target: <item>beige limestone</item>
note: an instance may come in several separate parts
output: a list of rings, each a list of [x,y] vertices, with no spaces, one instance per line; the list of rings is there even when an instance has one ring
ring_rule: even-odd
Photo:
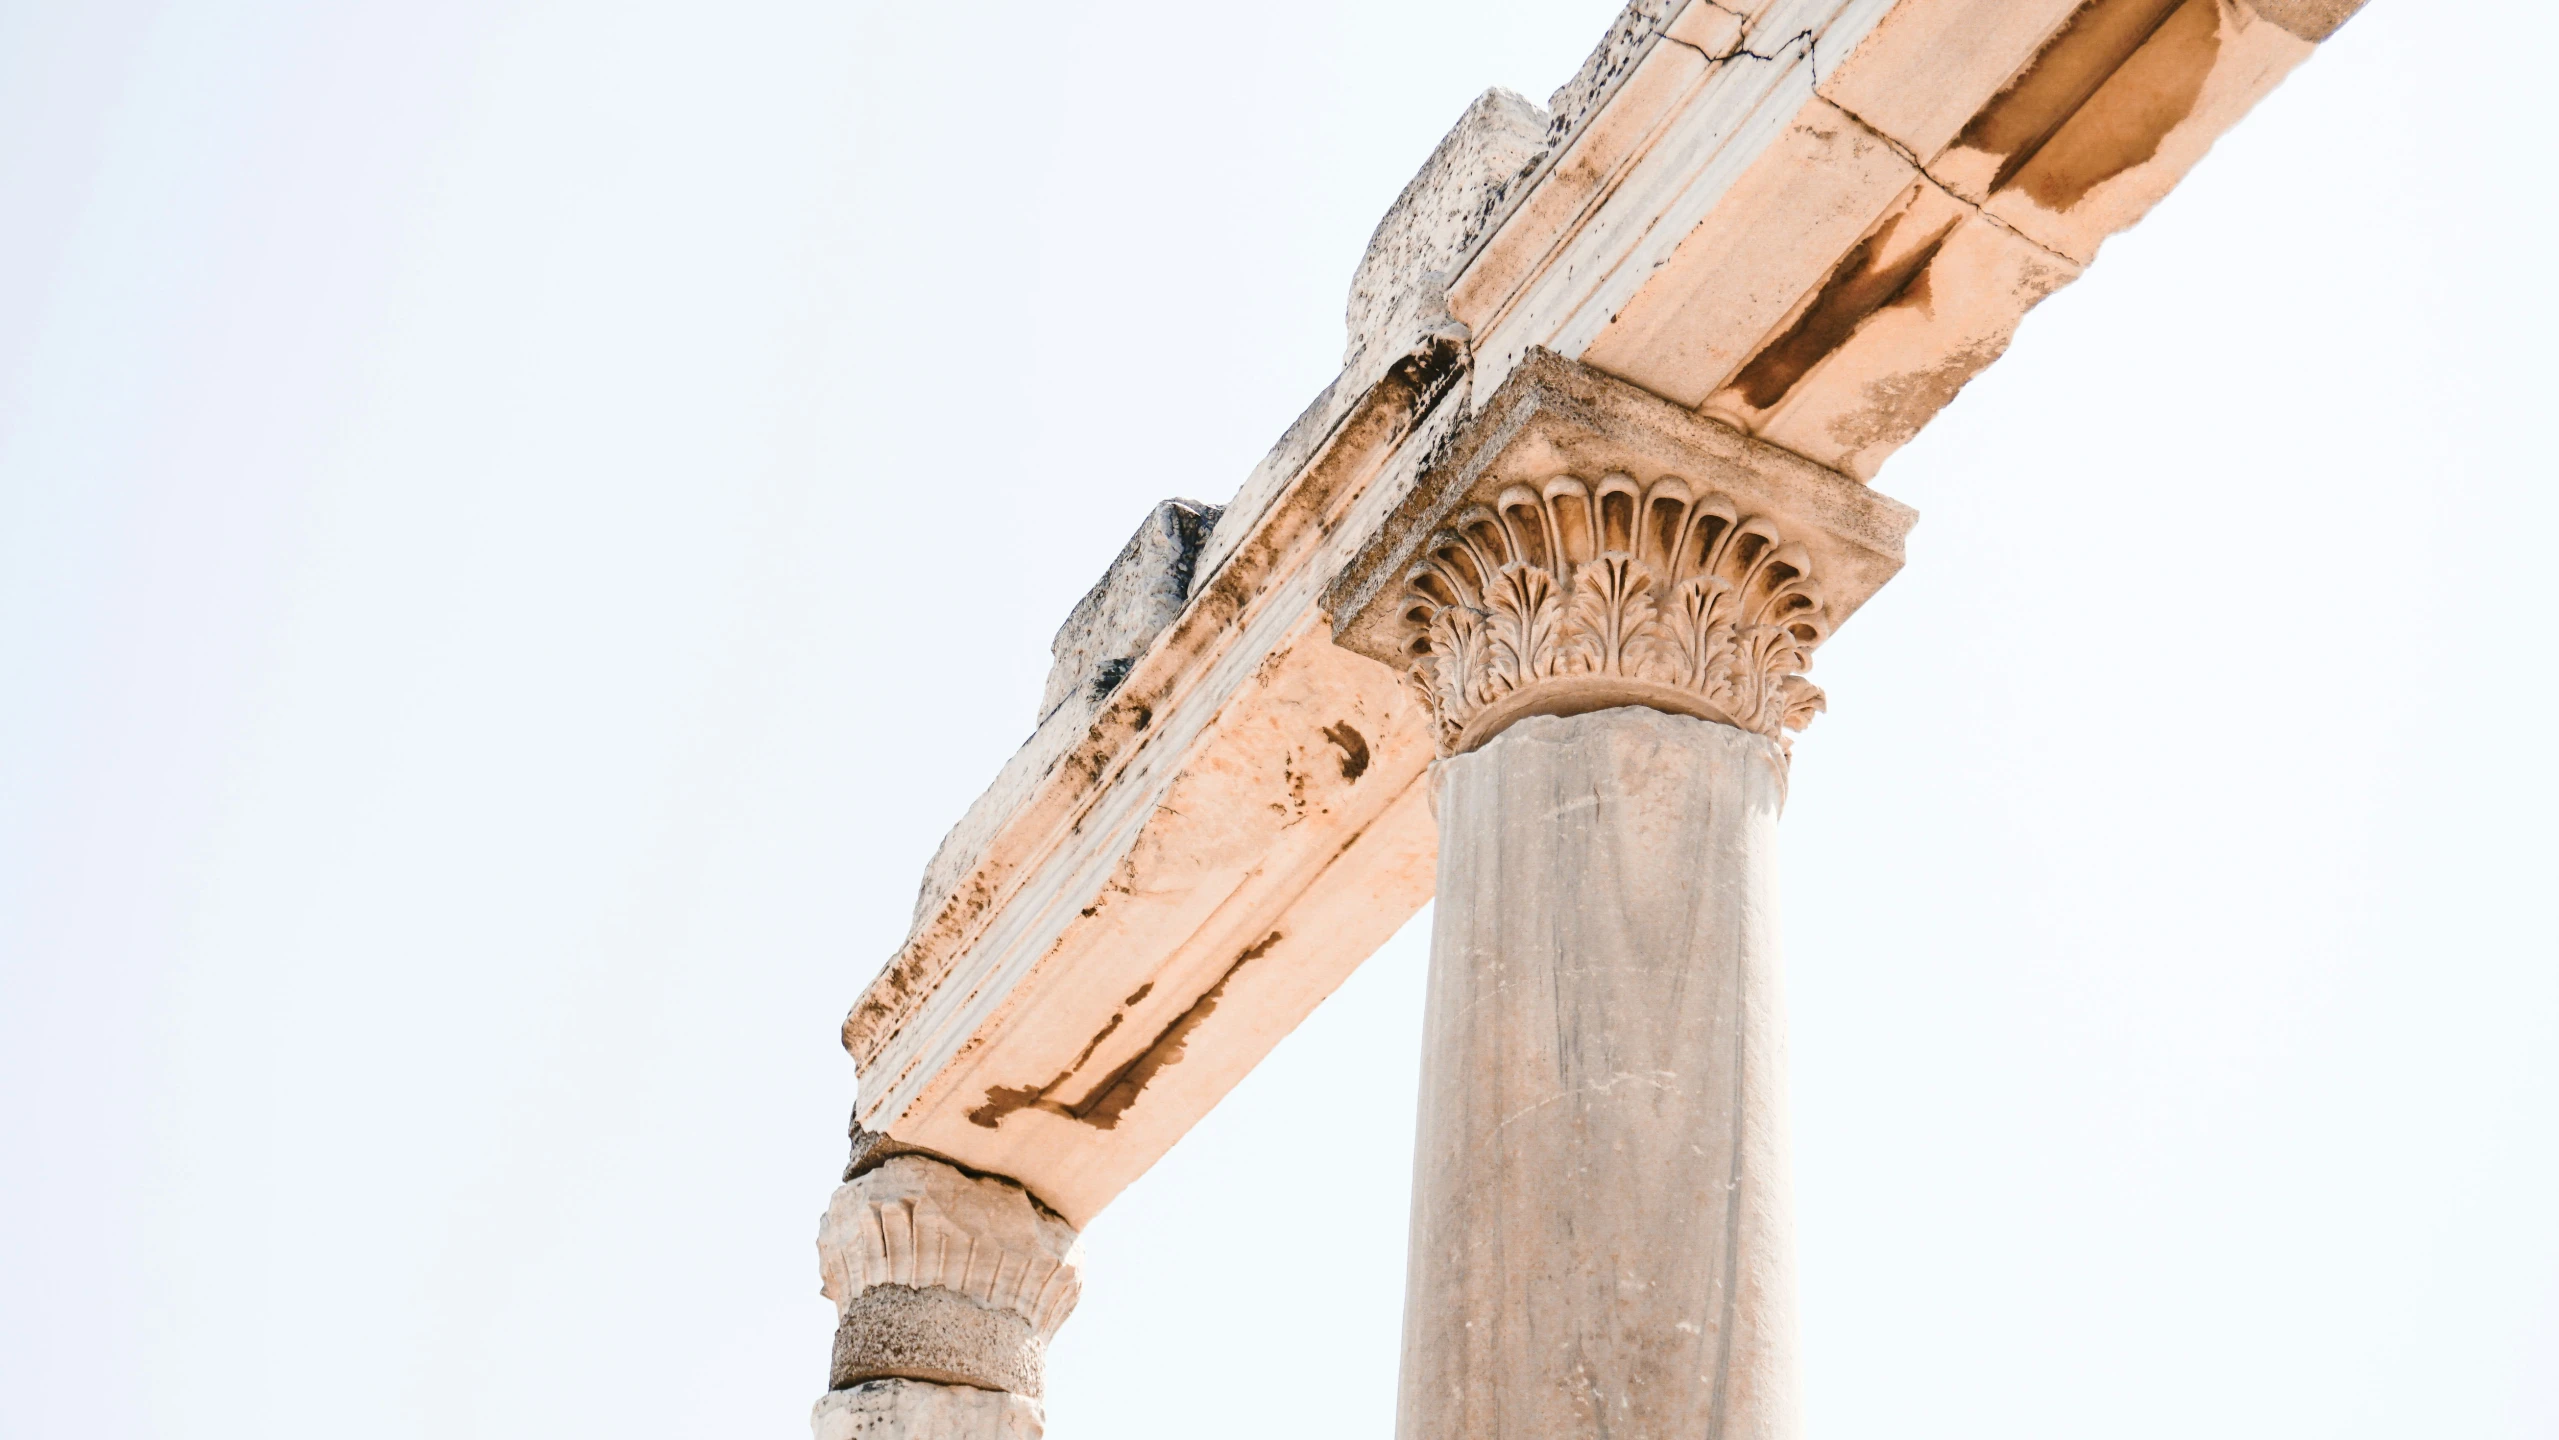
[[[2364,6],[2367,0],[2248,0],[2251,9],[2304,39],[2316,42],[2324,41]]]
[[[847,1017],[843,1038],[863,1070],[859,1123],[893,1139],[1014,1180],[1079,1225],[1146,1168],[1428,898],[1433,839],[1418,779],[1433,753],[1428,711],[1398,677],[1330,644],[1314,600],[1322,583],[1403,494],[1463,411],[1444,380],[1401,373],[1369,389],[1212,572],[1202,572],[1182,615],[1158,634],[1073,745],[1006,774],[998,817],[949,867],[950,887],[926,905],[906,945]]]
[[[1542,140],[1526,102],[1488,101],[1471,110],[1380,230],[1357,282],[1346,367],[1253,470],[1200,547],[1188,589],[1157,584],[1145,624],[1065,666],[1058,704],[935,858],[910,936],[848,1014],[844,1037],[862,1072],[861,1122],[893,1139],[1014,1180],[1079,1225],[1149,1166],[1431,894],[1436,841],[1419,778],[1441,743],[1440,718],[1403,677],[1414,656],[1337,630],[1353,560],[1427,538],[1446,516],[1415,518],[1465,455],[1495,449],[1509,377],[1554,356],[1651,392],[1664,436],[1758,442],[1846,485],[1869,478],[2004,344],[2029,306],[2078,274],[2105,235],[2136,219],[2352,5],[2342,0],[1954,0],[1636,0],[1553,98]],[[1642,455],[1632,462],[1566,456],[1530,479],[1682,481],[1745,502],[1741,489]],[[1829,555],[1805,538],[1831,625],[1870,589],[1854,549]],[[1409,565],[1361,576],[1400,590]],[[1804,522],[1761,509],[1790,541]]]
[[[1480,234],[1511,187],[1544,151],[1549,116],[1515,93],[1495,87],[1471,104],[1377,226],[1353,279],[1348,306],[1344,374],[1363,384],[1391,365],[1437,346],[1463,347],[1467,332],[1448,315],[1445,291],[1448,270],[1470,241]]]
[[[1786,1440],[1798,1434],[1782,1006],[1776,923],[1775,838],[1785,764],[1772,741],[1724,725],[1639,708],[1533,719],[1440,766],[1441,866],[1426,1017],[1398,1431],[1401,1440],[1545,1440],[1691,1436]]]
[[[819,1435],[1037,1436],[1045,1345],[1072,1310],[1079,1293],[1080,1245],[1073,1228],[1040,1208],[1019,1185],[965,1172],[934,1157],[910,1152],[885,1154],[875,1145],[856,1155],[853,1175],[836,1191],[820,1227],[822,1291],[836,1303],[839,1318],[827,1393],[814,1422]]]
[[[2081,266],[1972,211],[1941,188],[1920,179],[1799,307],[1767,346],[1703,407],[1707,412],[1797,454],[1815,456],[1859,480],[1867,480],[1977,373],[2005,352],[2019,319],[2038,302],[2078,276]]]
[[[1612,326],[1651,327],[1655,305],[1686,296],[1657,286],[1659,272],[1697,227],[1750,203],[1737,189],[1809,101],[1824,57],[1845,54],[1890,6],[1889,0],[1775,0],[1753,11],[1738,35],[1692,0],[1649,45],[1629,50],[1635,57],[1595,112],[1553,151],[1500,224],[1475,247],[1451,282],[1450,309],[1475,335],[1474,365],[1483,384],[1494,384],[1532,347],[1580,358]],[[1739,263],[1786,268],[1797,260],[1782,244],[1738,256]],[[1797,172],[1814,191],[1824,188],[1822,176]],[[1691,33],[1712,44],[1685,43]]]
[[[1186,604],[1199,553],[1220,513],[1219,507],[1175,498],[1157,505],[1101,578],[1073,608],[1052,641],[1053,662],[1039,709],[1043,723],[1062,706],[1079,699],[1087,711],[1097,710],[1125,677],[1128,669]],[[928,871],[927,890],[937,888]]]
[[[1895,147],[1853,123],[1813,107],[1800,107],[1765,149],[1732,183],[1722,202],[1670,251],[1633,300],[1594,337],[1579,359],[1666,398],[1694,408],[1750,359],[1758,345],[1813,293],[1837,260],[1871,230],[1878,215],[1909,190],[1918,172]]]
[[[1805,701],[1800,674],[1815,647],[1898,570],[1914,512],[1857,483],[1590,369],[1542,352],[1523,361],[1335,581],[1325,598],[1340,645],[1388,665],[1410,669],[1433,706],[1442,753],[1471,748],[1524,713],[1565,713],[1631,702],[1732,721],[1774,736],[1791,708],[1778,694]],[[1758,637],[1748,666],[1727,664],[1752,626],[1785,632]]]
[[[2002,90],[2086,0],[2008,0],[1993,5],[1977,0],[1900,0],[1852,52],[1835,59],[1820,81],[1819,94],[1919,163],[1939,156],[1990,98]]]
[[[1868,42],[1824,79],[1821,94],[1911,156],[1934,181],[2034,242],[2084,265],[2106,237],[2136,222],[2188,171],[2210,145],[2357,6],[2344,0],[2293,0],[2252,5],[2235,0],[2024,0],[1998,7],[1971,0],[1904,0]]]
[[[2212,142],[2312,52],[2315,45],[2230,0],[2183,0],[2105,76],[2092,93],[2030,148],[2003,155],[1983,198],[1983,210],[2038,243],[2085,264],[2106,237],[2137,222],[2200,160]],[[1960,137],[1938,168],[1987,159]],[[1996,100],[1982,118],[1997,115]]]
[[[842,1309],[830,1364],[829,1389],[843,1389],[876,1379],[911,1379],[1000,1390],[1037,1400],[1044,1391],[1043,1345],[1028,1323],[1009,1311],[991,1309],[947,1288],[883,1284],[867,1289]]]
[[[925,1155],[895,1155],[838,1187],[823,1218],[819,1241],[823,1292],[843,1311],[875,1285],[946,1289],[986,1308],[1012,1312],[1046,1342],[1064,1322],[1080,1295],[1081,1248],[1074,1229],[1041,1210],[1020,1186],[969,1173]]]
[[[850,1389],[829,1391],[812,1411],[813,1440],[1039,1440],[1044,1430],[1038,1406],[1022,1397],[975,1387],[890,1379],[873,1381]]]

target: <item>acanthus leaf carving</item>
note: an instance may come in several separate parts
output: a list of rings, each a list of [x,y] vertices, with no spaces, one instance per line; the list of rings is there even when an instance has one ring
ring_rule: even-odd
[[[1470,506],[1434,537],[1408,578],[1405,609],[1415,682],[1434,710],[1444,755],[1471,748],[1517,715],[1548,709],[1563,713],[1601,703],[1651,704],[1735,725],[1784,743],[1826,707],[1824,697],[1802,674],[1829,627],[1810,552],[1766,517],[1747,515],[1723,494],[1697,495],[1678,477],[1662,477],[1646,488],[1613,474],[1594,488],[1571,476],[1507,488],[1491,507]]]
[[[1490,588],[1488,599],[1491,608],[1492,662],[1486,679],[1501,690],[1515,688],[1557,674],[1562,616],[1554,577],[1543,568],[1514,562],[1503,567]]]
[[[1569,642],[1578,673],[1646,677],[1658,649],[1655,604],[1650,593],[1654,577],[1649,568],[1627,553],[1611,551],[1581,565],[1576,572],[1570,610],[1571,632]]]

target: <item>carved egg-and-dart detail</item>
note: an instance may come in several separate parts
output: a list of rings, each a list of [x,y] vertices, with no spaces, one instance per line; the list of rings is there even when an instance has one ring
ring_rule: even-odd
[[[1613,473],[1592,486],[1570,475],[1502,490],[1491,506],[1470,505],[1435,534],[1406,578],[1402,614],[1414,679],[1433,707],[1442,755],[1469,751],[1525,715],[1582,713],[1615,705],[1643,705],[1730,724],[1784,744],[1826,706],[1821,691],[1802,676],[1830,627],[1808,549],[1719,492],[1698,493],[1676,476],[1644,485]]]

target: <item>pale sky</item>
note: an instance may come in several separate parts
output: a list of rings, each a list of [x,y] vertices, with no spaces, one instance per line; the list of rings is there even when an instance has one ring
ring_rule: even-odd
[[[1345,287],[1373,222],[1473,94],[1499,83],[1542,100],[1601,34],[1614,0],[993,5],[0,1],[0,1434],[15,1440],[805,1437],[832,1330],[812,1248],[855,1086],[835,1025],[904,932],[924,859],[1032,724],[1053,627],[1158,498],[1224,499],[1338,364]],[[2559,765],[2553,762],[2553,164],[2543,112],[2559,22],[2547,5],[2373,0],[1878,478],[1922,513],[1907,569],[1820,656],[1832,709],[1799,745],[1783,836],[1807,1407],[1814,1437],[2548,1440],[2559,1435]],[[1051,1440],[1390,1436],[1426,924],[1384,949],[1179,1148],[1089,1228],[1085,1299],[1050,1354]]]

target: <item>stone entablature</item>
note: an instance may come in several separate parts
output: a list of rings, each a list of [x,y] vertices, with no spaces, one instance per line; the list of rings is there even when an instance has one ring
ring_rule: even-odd
[[[1729,501],[1735,536],[1763,527],[1804,553],[1820,610],[1775,625],[1800,651],[1836,629],[1899,565],[1909,512],[1859,486],[2007,344],[2019,318],[2163,196],[2223,131],[2353,9],[2354,0],[1785,0],[1763,6],[1636,0],[1548,111],[1497,95],[1477,104],[1381,226],[1355,286],[1346,366],[1256,467],[1204,538],[1190,518],[1138,548],[1060,645],[1044,721],[935,857],[911,933],[847,1015],[843,1041],[860,1067],[863,1125],[974,1170],[1013,1177],[1074,1224],[1088,1223],[1434,893],[1429,765],[1453,738],[1414,686],[1408,579],[1461,511],[1570,477],[1594,497],[1620,474],[1643,496],[1675,477],[1695,509]],[[1621,580],[1655,609],[1616,625],[1618,677],[1667,687],[1645,703],[1747,723],[1810,713],[1795,657],[1737,673],[1745,617],[1710,645],[1661,640],[1692,574],[1662,570],[1635,544]],[[1503,696],[1608,674],[1609,658],[1581,645],[1571,673],[1534,674]],[[1572,599],[1593,552],[1549,573],[1559,633],[1576,623]],[[1467,712],[1454,741],[1477,745],[1499,725]]]

